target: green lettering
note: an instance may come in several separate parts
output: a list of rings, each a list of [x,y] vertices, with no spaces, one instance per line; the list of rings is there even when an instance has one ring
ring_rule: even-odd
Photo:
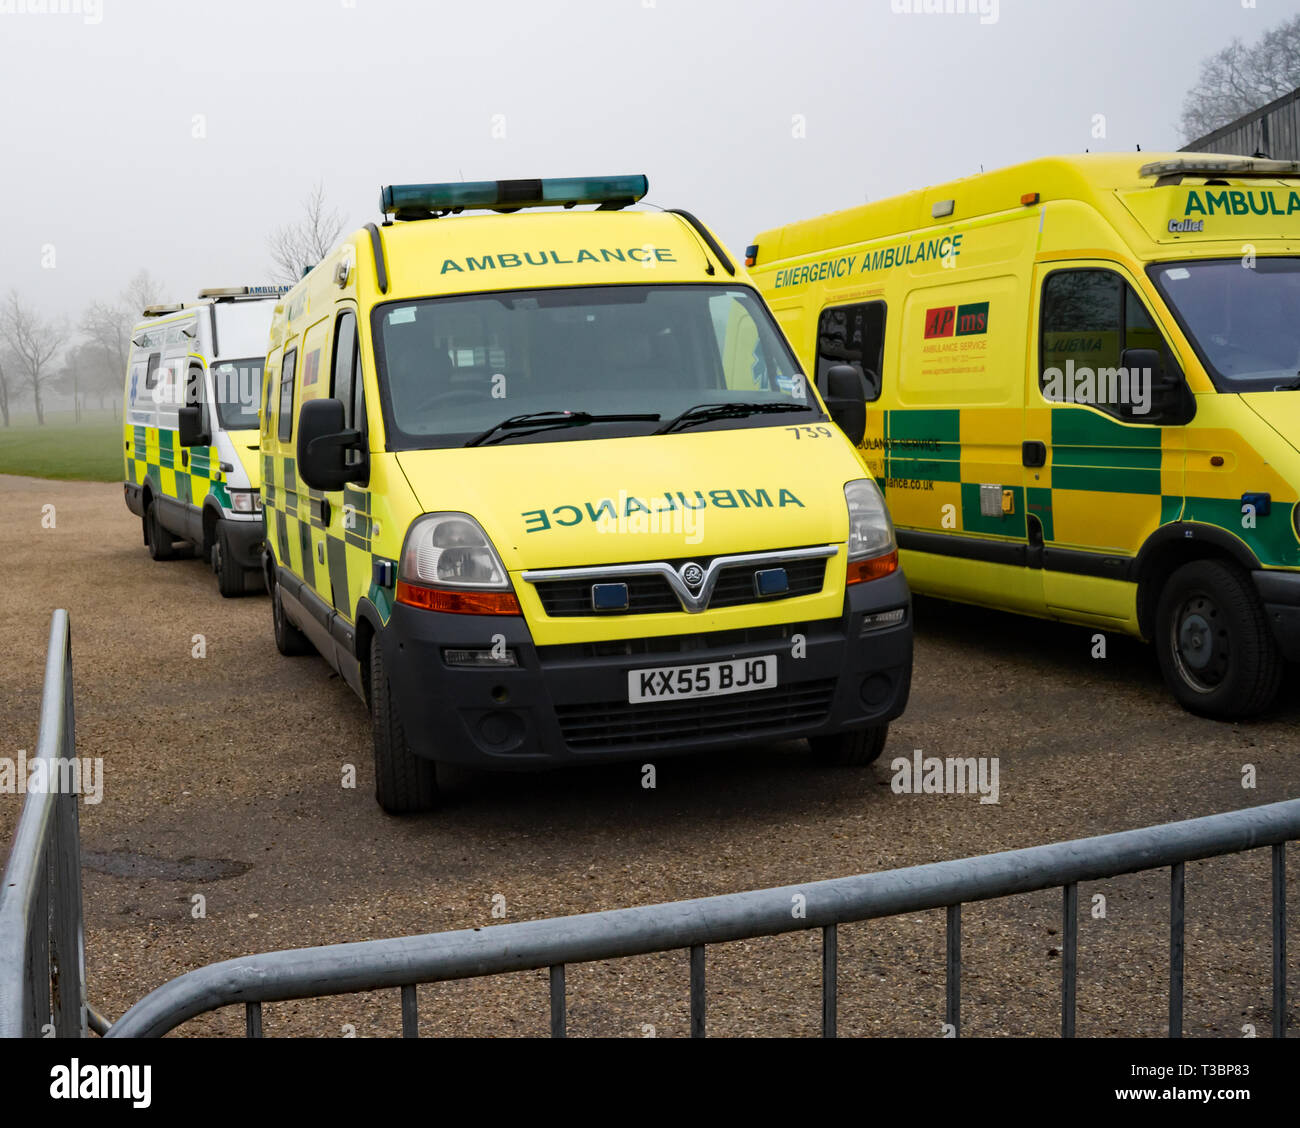
[[[571,505],[562,505],[552,510],[552,514],[556,517],[557,524],[566,527],[571,527],[578,524],[582,521],[582,511],[575,506]],[[573,514],[573,520],[567,521],[560,519],[560,513],[567,510]]]
[[[778,507],[785,507],[788,505],[794,505],[800,508],[805,508],[804,504],[788,489],[782,488],[780,491],[778,501]]]
[[[444,274],[450,270],[454,270],[458,272],[463,272],[463,268],[461,267],[453,260],[444,260],[444,262],[440,273]]]
[[[526,522],[526,532],[530,533],[538,531],[544,531],[550,528],[549,518],[544,510],[537,510],[520,513]]]
[[[741,489],[739,492],[741,501],[745,508],[756,507],[772,507],[772,502],[770,496],[766,490],[762,489],[757,490],[752,496],[747,490]]]
[[[599,261],[593,253],[585,249],[581,249],[578,254],[576,261],[580,263],[584,261],[598,262]]]
[[[495,264],[491,255],[486,255],[480,260],[471,256],[467,256],[467,264],[470,271],[479,270],[495,269]]]
[[[710,497],[715,508],[737,508],[738,504],[736,499],[731,490],[714,490],[710,492]]]

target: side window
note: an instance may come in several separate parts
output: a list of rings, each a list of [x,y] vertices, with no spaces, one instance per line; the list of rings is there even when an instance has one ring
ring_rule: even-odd
[[[868,389],[867,400],[877,400],[881,394],[883,357],[887,311],[886,302],[877,302],[829,308],[822,311],[818,324],[816,381],[819,389],[824,389],[826,376],[830,368],[837,365],[852,365],[864,376]]]
[[[1044,284],[1041,310],[1039,383],[1045,400],[1088,405],[1133,422],[1157,422],[1161,415],[1153,411],[1152,373],[1143,369],[1130,372],[1124,364],[1127,349],[1151,349],[1160,353],[1165,375],[1181,379],[1181,368],[1142,300],[1127,281],[1112,270],[1094,269],[1064,269],[1050,274]]]
[[[274,391],[277,382],[271,378],[271,374],[268,372],[265,379],[264,398],[261,417],[261,430],[264,438],[269,438],[271,433],[271,415]]]
[[[344,427],[358,430],[364,437],[366,431],[366,418],[356,319],[352,311],[345,311],[339,315],[336,324],[330,397],[340,400],[344,407]],[[364,451],[352,449],[346,452],[345,460],[349,465],[358,463],[365,458]]]
[[[337,319],[336,323],[330,391],[330,396],[341,401],[344,407],[344,427],[350,429],[353,425],[353,375],[355,367],[357,350],[357,331],[355,315],[350,311],[344,311]]]
[[[195,362],[191,362],[188,369],[185,388],[184,400],[185,406],[199,406],[202,410],[202,423],[204,431],[210,433],[210,424],[208,408],[205,399],[203,385],[204,370],[202,364]]]
[[[280,381],[280,395],[278,413],[278,438],[286,443],[291,439],[293,430],[293,407],[295,372],[297,355],[296,349],[286,352],[283,360]]]
[[[161,354],[156,352],[149,354],[147,362],[145,378],[145,386],[146,390],[151,390],[155,388],[159,381],[160,360]]]

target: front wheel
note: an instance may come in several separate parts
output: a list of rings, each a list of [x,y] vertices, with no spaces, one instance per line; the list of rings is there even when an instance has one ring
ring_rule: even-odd
[[[884,750],[889,726],[884,724],[839,734],[809,738],[809,744],[814,759],[821,763],[831,766],[857,767],[870,765],[878,759]]]
[[[159,508],[156,500],[150,500],[145,517],[146,540],[151,558],[155,560],[164,560],[173,559],[176,555],[172,534],[163,527],[159,515]]]
[[[1163,675],[1173,695],[1187,710],[1210,717],[1226,719],[1255,716],[1268,708],[1277,697],[1285,667],[1262,606],[1247,574],[1237,566],[1219,561],[1203,560],[1184,565],[1171,576],[1160,596],[1156,620],[1156,647]]]
[[[435,762],[417,756],[410,750],[388,677],[380,642],[377,638],[372,641],[370,653],[370,706],[376,778],[376,799],[383,810],[390,814],[405,814],[427,811],[436,807],[438,796],[437,771]]]
[[[246,590],[244,569],[236,562],[230,544],[227,526],[223,523],[217,523],[216,536],[211,551],[211,562],[213,570],[217,577],[220,594],[224,597],[229,598],[244,595]]]

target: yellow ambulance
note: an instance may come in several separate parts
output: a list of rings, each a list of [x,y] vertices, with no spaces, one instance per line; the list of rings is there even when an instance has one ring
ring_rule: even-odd
[[[263,539],[257,446],[265,347],[275,301],[290,287],[274,284],[203,289],[197,301],[149,306],[132,332],[124,389],[123,444],[125,501],[129,511],[141,519],[143,540],[154,560],[170,560],[191,549],[211,564],[223,597],[264,591],[261,562]]]
[[[438,761],[504,769],[543,768],[807,737],[820,759],[853,765],[873,761],[908,697],[911,668],[910,600],[886,507],[857,450],[866,412],[859,396],[820,400],[750,281],[706,227],[686,212],[628,210],[648,190],[644,176],[392,186],[382,193],[384,219],[351,235],[282,299],[271,328],[260,440],[267,539],[265,561],[278,647],[285,655],[317,650],[370,707],[379,805],[394,814],[435,805]]]
[[[808,371],[820,381],[852,371],[861,383],[869,417],[862,448],[885,491],[911,587],[920,593],[1136,635],[1154,642],[1167,685],[1185,708],[1213,717],[1249,716],[1267,709],[1278,693],[1286,661],[1300,659],[1300,222],[1300,164],[1231,155],[1091,155],[1043,159],[766,231],[747,252],[747,265]]]

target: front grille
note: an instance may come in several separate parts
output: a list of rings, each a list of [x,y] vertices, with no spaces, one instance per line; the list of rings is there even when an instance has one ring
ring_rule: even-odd
[[[664,614],[684,611],[680,602],[666,578],[656,575],[626,577],[612,574],[605,578],[544,580],[533,584],[548,617],[559,617]],[[708,605],[710,609],[776,601],[821,593],[824,586],[827,558],[806,560],[796,560],[759,567],[749,563],[730,566],[720,573]],[[595,583],[624,583],[628,585],[628,606],[625,610],[596,612],[592,605],[592,588]],[[785,567],[790,589],[781,595],[759,597],[755,591],[755,572],[774,567]],[[709,561],[707,557],[696,561],[705,567]],[[675,567],[685,562],[670,562]]]
[[[828,620],[817,623],[795,623],[656,637],[545,645],[537,648],[538,657],[543,666],[551,663],[662,654],[678,655],[713,649],[734,650],[758,643],[774,644],[787,643],[796,634],[803,635],[809,643],[827,636],[841,637],[839,620]]]
[[[612,614],[649,614],[681,612],[682,606],[663,576],[634,576],[626,578],[612,578],[607,581],[593,580],[561,580],[537,582],[535,586],[546,614],[551,617],[591,616],[598,613],[593,610],[591,593],[593,584],[603,582],[624,582],[628,583],[629,607],[625,611],[600,612],[601,616]]]
[[[642,745],[686,744],[716,737],[778,735],[784,731],[821,725],[829,714],[835,687],[834,678],[796,684],[753,693],[669,703],[641,703],[613,702],[557,706],[557,714],[566,745],[577,752]]]

